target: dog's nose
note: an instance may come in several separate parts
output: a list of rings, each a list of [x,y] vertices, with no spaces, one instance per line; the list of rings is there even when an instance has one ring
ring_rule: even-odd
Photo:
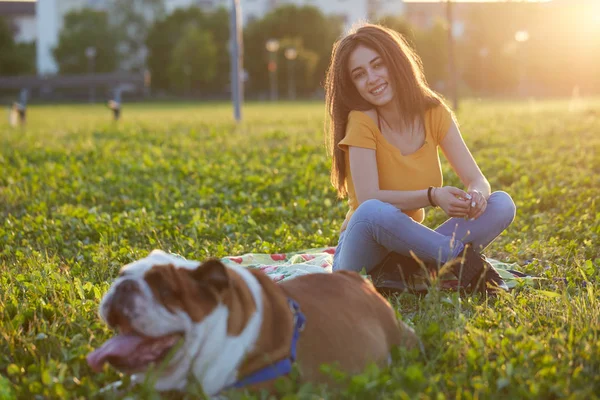
[[[130,318],[134,317],[135,311],[135,303],[134,298],[142,292],[139,285],[135,280],[127,279],[121,282],[116,286],[108,304],[107,305],[107,321],[109,325],[114,327],[125,324]]]

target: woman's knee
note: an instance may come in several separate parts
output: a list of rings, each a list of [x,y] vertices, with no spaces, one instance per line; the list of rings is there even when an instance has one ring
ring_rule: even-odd
[[[353,214],[350,223],[365,222],[369,222],[377,224],[388,219],[391,214],[402,213],[400,210],[393,205],[376,199],[370,199],[361,203],[357,208]]]
[[[507,192],[503,191],[494,191],[490,196],[488,203],[493,203],[494,213],[500,217],[506,226],[510,225],[514,219],[516,215],[516,206],[511,196]]]

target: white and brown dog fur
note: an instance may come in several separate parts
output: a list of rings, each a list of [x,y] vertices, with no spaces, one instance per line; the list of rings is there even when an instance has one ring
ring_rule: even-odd
[[[306,319],[306,324],[297,343],[297,364],[302,382],[327,383],[329,379],[319,370],[322,364],[333,364],[349,374],[360,373],[371,362],[384,366],[389,362],[391,349],[396,346],[416,347],[419,341],[413,330],[397,319],[393,308],[374,288],[372,284],[354,272],[335,272],[331,274],[311,274],[277,283],[260,271],[236,266],[226,266],[214,258],[202,263],[183,259],[155,249],[147,257],[124,266],[101,302],[99,315],[112,327],[120,330],[120,337],[132,338],[137,351],[121,358],[116,353],[129,342],[117,339],[88,356],[89,365],[98,372],[106,361],[132,375],[134,381],[143,381],[147,365],[159,362],[183,337],[183,342],[155,381],[155,390],[184,390],[191,375],[200,384],[207,395],[214,396],[240,379],[289,355],[294,327],[293,314],[286,299],[291,298],[297,302]],[[249,388],[270,388],[272,381]]]

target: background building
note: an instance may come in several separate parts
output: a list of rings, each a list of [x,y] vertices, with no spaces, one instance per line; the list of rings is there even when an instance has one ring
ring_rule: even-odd
[[[11,26],[15,41],[19,43],[26,42],[31,42],[36,40],[36,23],[35,2],[5,1],[0,1],[0,16],[4,17]]]

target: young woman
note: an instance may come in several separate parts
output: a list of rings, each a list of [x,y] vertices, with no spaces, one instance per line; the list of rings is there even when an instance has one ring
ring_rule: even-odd
[[[482,281],[505,288],[505,284],[479,253],[510,225],[515,216],[515,206],[510,196],[501,190],[492,193],[487,179],[482,173],[464,142],[452,112],[439,96],[427,86],[420,60],[400,34],[382,26],[367,24],[352,32],[334,44],[326,82],[326,103],[329,116],[328,145],[332,161],[331,180],[341,198],[348,197],[349,210],[342,225],[333,266],[334,270],[370,271],[391,253],[409,256],[411,250],[424,263],[440,266],[451,260],[462,260],[452,268],[464,288]],[[438,146],[442,150],[467,190],[443,185]],[[422,225],[426,206],[440,207],[450,218],[434,230]]]

